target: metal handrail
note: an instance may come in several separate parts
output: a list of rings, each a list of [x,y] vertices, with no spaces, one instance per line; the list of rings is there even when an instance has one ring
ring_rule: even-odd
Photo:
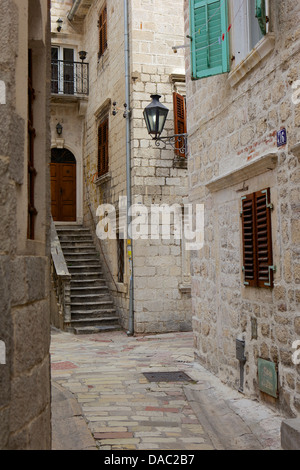
[[[72,95],[82,95],[86,96],[89,95],[89,64],[84,62],[77,62],[52,59],[51,62],[51,94]]]

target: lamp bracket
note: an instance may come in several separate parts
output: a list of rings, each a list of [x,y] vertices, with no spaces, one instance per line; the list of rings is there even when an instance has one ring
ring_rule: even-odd
[[[185,155],[187,151],[187,140],[188,134],[184,133],[186,134],[175,134],[171,136],[154,138],[153,140],[155,140],[155,145],[160,148],[161,143],[165,144],[166,146],[169,145],[174,149],[179,152],[179,154]]]

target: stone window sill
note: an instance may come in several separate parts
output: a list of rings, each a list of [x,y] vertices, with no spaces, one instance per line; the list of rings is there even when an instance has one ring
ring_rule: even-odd
[[[274,49],[275,41],[275,37],[274,33],[269,33],[261,39],[244,60],[235,67],[229,74],[228,78],[229,82],[232,87],[234,86],[241,80],[262,60]]]
[[[233,186],[265,172],[271,170],[275,168],[278,162],[278,157],[277,153],[272,152],[261,156],[241,167],[233,170],[230,172],[213,180],[206,185],[210,192],[214,192]]]
[[[98,186],[111,180],[111,173],[109,172],[99,177],[95,180],[95,184]]]

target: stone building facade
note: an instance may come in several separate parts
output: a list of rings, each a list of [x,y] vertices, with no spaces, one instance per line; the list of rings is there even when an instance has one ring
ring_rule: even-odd
[[[192,298],[196,359],[231,386],[293,416],[299,416],[300,410],[299,346],[300,332],[299,210],[300,206],[299,177],[300,120],[299,93],[299,24],[300,6],[297,0],[262,2],[242,1],[201,2],[200,10],[196,2],[185,0],[185,32],[191,39],[186,50],[187,103],[189,145],[190,152],[188,164],[190,201],[196,204],[204,204],[205,216],[204,245],[203,250],[192,252]],[[260,231],[259,203],[264,205],[264,217],[269,221],[264,236],[268,241],[268,261],[264,257]],[[267,8],[260,21],[254,6]],[[208,7],[208,23],[202,23],[202,9]],[[219,53],[222,49],[223,57],[213,65],[213,52]],[[204,38],[208,27],[211,34],[209,42]],[[249,254],[249,247],[258,250]],[[248,269],[256,270],[253,276]]]
[[[50,279],[49,261],[50,193],[49,178],[50,134],[48,100],[49,96],[49,53],[50,49],[49,6],[46,0],[14,1],[3,0],[0,4],[0,34],[1,40],[0,63],[0,177],[1,185],[0,210],[1,214],[0,243],[0,295],[1,299],[0,316],[0,448],[4,450],[46,450],[51,448],[50,367],[49,347],[50,343],[49,287]]]
[[[171,239],[156,239],[137,237],[132,242],[130,253],[122,234],[124,206],[120,202],[128,201],[128,191],[126,167],[129,158],[131,170],[131,202],[147,209],[150,221],[151,206],[171,205],[176,204],[182,206],[187,200],[187,179],[186,158],[176,156],[173,148],[157,147],[148,135],[142,112],[151,101],[150,94],[161,94],[161,102],[170,109],[165,134],[174,134],[173,92],[185,97],[184,53],[181,48],[175,54],[173,47],[184,43],[183,1],[161,2],[157,0],[128,1],[128,39],[129,61],[126,69],[125,16],[125,1],[106,0],[73,2],[65,0],[64,2],[52,1],[52,47],[71,48],[75,51],[74,60],[78,60],[78,52],[83,50],[87,53],[85,62],[89,64],[89,92],[84,96],[52,96],[51,114],[52,148],[67,148],[75,155],[78,170],[77,189],[77,211],[75,224],[83,224],[91,229],[102,260],[102,265],[123,327],[127,329],[129,324],[130,282],[131,272],[134,285],[134,331],[140,333],[146,332],[150,333],[191,329],[189,252],[185,252],[182,240],[174,239],[171,228]],[[114,208],[116,217],[116,231],[121,239],[99,239],[95,232],[101,219],[98,207],[107,204]],[[108,161],[99,163],[99,127],[107,125],[107,147]],[[126,73],[129,78],[129,103],[126,102]],[[58,123],[64,125],[61,137],[57,135],[55,128]],[[128,140],[126,132],[126,113],[129,117],[130,135]],[[61,32],[57,30],[57,21],[60,17],[63,21]],[[132,218],[137,218],[139,212],[136,205]]]

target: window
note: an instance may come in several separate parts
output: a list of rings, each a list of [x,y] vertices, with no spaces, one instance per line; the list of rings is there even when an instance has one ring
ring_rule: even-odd
[[[104,53],[107,48],[107,8],[106,3],[105,5],[102,9],[99,16],[99,21],[98,26],[99,24],[99,47],[98,58],[100,58]]]
[[[227,72],[230,70],[230,57],[235,59],[235,66],[239,64],[250,52],[266,33],[267,29],[267,21],[265,0],[190,0],[190,29],[191,47],[192,75],[193,79],[198,79]],[[229,53],[229,35],[232,42],[232,49]]]
[[[108,164],[108,119],[107,119],[101,123],[98,128],[98,177],[99,177],[107,173],[109,165]]]
[[[243,197],[241,202],[242,208],[241,212],[242,222],[243,261],[244,283],[245,286],[267,287],[273,287],[273,275],[275,268],[273,265],[271,226],[271,211],[273,206],[270,202],[270,189],[268,188]]]
[[[118,270],[118,282],[123,283],[124,283],[124,239],[120,238],[120,234],[121,233],[117,232],[117,250]]]
[[[174,121],[174,134],[186,134],[187,129],[186,126],[186,112],[185,97],[175,92],[173,94],[173,99]],[[184,139],[181,143],[181,141],[176,142],[175,147],[175,152],[177,156],[186,157],[186,153],[180,149],[184,143]]]
[[[241,4],[235,1],[232,2],[232,15],[234,19],[234,24],[232,29],[233,39],[233,48],[232,52],[235,59],[235,65],[238,65],[251,51],[266,33],[266,21],[263,21],[263,17],[266,20],[265,9],[257,6],[259,2],[264,8],[264,2],[256,0],[246,0]],[[259,17],[255,16],[259,14]]]
[[[74,49],[58,47],[51,47],[51,92],[57,94],[59,93],[73,95],[75,90],[75,82],[74,59]]]
[[[229,71],[229,47],[228,34],[224,34],[228,28],[228,23],[227,0],[190,0],[190,14],[192,69],[192,78],[197,79],[223,73]]]

